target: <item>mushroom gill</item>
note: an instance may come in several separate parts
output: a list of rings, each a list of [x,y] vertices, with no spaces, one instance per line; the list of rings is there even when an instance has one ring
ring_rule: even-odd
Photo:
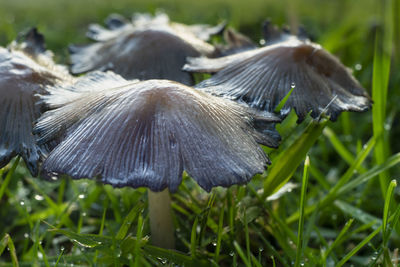
[[[146,14],[136,14],[131,23],[120,16],[112,15],[105,21],[108,29],[96,24],[89,25],[88,36],[98,42],[81,46],[70,46],[71,58],[71,71],[74,75],[94,70],[111,70],[127,79],[167,79],[177,81],[189,85],[193,84],[193,78],[190,74],[181,70],[188,56],[194,57],[203,55],[208,57],[217,51],[211,44],[205,42],[211,35],[222,31],[223,25],[212,27],[205,25],[186,25],[170,22],[168,16],[162,13],[152,17]]]
[[[40,137],[40,143],[46,143],[63,135],[62,140],[49,154],[43,164],[43,170],[45,177],[60,174],[67,174],[75,178],[88,178],[97,177],[103,182],[117,187],[130,186],[135,188],[145,186],[154,191],[160,191],[168,187],[172,192],[176,191],[181,181],[184,169],[206,192],[217,186],[227,186],[248,182],[254,174],[263,172],[268,161],[267,157],[256,141],[274,146],[278,145],[275,136],[260,135],[252,126],[253,118],[246,108],[229,101],[208,95],[176,82],[164,80],[128,81],[113,73],[94,72],[90,74],[81,81],[86,87],[79,88],[79,82],[71,88],[50,88],[46,103],[57,103],[58,108],[45,112],[36,125],[35,131]],[[52,90],[65,92],[64,102],[54,94],[56,100],[52,102]],[[106,82],[115,84],[113,88],[104,88]],[[277,117],[271,116],[270,121],[277,121]],[[70,97],[66,93],[72,89]]]
[[[51,58],[51,53],[45,49],[44,40],[43,36],[38,33],[36,29],[32,29],[20,37],[21,42],[14,41],[8,48],[4,48],[0,47],[0,96],[0,168],[4,167],[14,156],[19,155],[23,158],[29,170],[34,177],[38,174],[38,163],[44,148],[36,144],[35,137],[32,133],[33,122],[38,119],[43,109],[43,105],[34,105],[39,98],[35,94],[45,94],[44,85],[54,85],[61,80],[65,81],[70,79],[67,70],[60,66],[54,64]]]
[[[245,103],[258,110],[273,111],[287,94],[293,89],[292,93],[281,110],[281,114],[285,115],[293,108],[297,114],[300,123],[310,111],[313,119],[324,113],[329,116],[331,120],[335,120],[341,111],[364,111],[370,108],[371,104],[370,98],[362,86],[352,75],[351,71],[344,66],[337,58],[325,50],[321,46],[306,39],[301,39],[292,35],[282,34],[282,38],[279,42],[275,37],[270,40],[274,44],[224,57],[212,59],[201,57],[188,59],[188,64],[184,65],[184,70],[191,72],[200,72],[215,73],[212,77],[199,83],[195,88],[223,97]]]

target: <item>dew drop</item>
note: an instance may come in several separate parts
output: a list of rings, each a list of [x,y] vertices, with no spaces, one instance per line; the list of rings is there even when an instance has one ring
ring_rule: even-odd
[[[44,200],[44,197],[40,195],[36,195],[34,196],[35,200],[40,201]]]
[[[294,89],[295,87],[295,83],[293,81],[291,84],[291,88]]]
[[[267,42],[263,39],[260,39],[259,44],[261,45],[265,45],[266,43]]]
[[[79,194],[78,198],[80,199],[84,199],[85,197],[85,195],[83,194]]]
[[[232,257],[234,256],[234,252],[232,251],[228,254]]]
[[[52,173],[49,173],[50,177],[51,180],[56,181],[58,180],[58,173],[54,172],[50,172]]]
[[[22,200],[20,203],[21,206],[24,206],[25,204],[24,200],[23,202]]]
[[[167,259],[159,257],[156,258],[164,265],[167,264],[168,260],[167,262]]]
[[[24,233],[24,237],[25,239],[29,238],[29,234],[28,233]]]
[[[358,64],[355,65],[355,70],[360,71],[362,69],[362,65],[358,63]]]
[[[212,242],[212,244],[215,248],[217,246],[217,242],[213,241],[215,242]]]

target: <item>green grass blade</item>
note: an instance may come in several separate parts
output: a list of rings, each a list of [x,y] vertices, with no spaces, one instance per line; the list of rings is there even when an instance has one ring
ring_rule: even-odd
[[[303,254],[304,248],[303,240],[304,220],[304,213],[306,202],[306,195],[308,182],[309,172],[308,170],[310,165],[310,160],[308,156],[307,155],[304,164],[304,169],[303,173],[302,184],[300,200],[300,211],[299,222],[298,231],[297,246],[295,266],[296,267],[300,266],[300,262]]]
[[[142,237],[143,227],[143,218],[140,213],[139,215],[137,225],[136,242],[133,254],[134,260],[134,267],[138,267],[140,263],[141,256],[140,253],[140,249],[141,245],[140,241]]]
[[[337,237],[334,241],[324,253],[322,257],[321,263],[325,263],[327,258],[335,247],[341,242],[345,234],[347,234],[348,231],[354,221],[354,219],[350,219],[345,225]]]
[[[283,107],[292,93],[295,87],[295,85],[291,85],[291,89],[289,91],[285,96],[279,103],[276,107],[274,111],[278,113]]]
[[[355,207],[351,205],[345,201],[340,200],[336,200],[334,203],[336,207],[338,207],[342,212],[351,216],[363,223],[367,224],[371,223],[371,228],[374,230],[380,227],[381,226],[381,222],[378,217],[374,216],[359,208]]]
[[[58,257],[57,259],[54,267],[58,267],[58,265],[64,253],[65,249],[63,248],[62,247],[61,252]]]
[[[177,251],[166,249],[161,248],[149,245],[144,245],[143,249],[146,253],[154,257],[159,258],[166,259],[170,262],[183,266],[203,267],[210,266],[210,262],[209,262],[205,260],[194,259],[194,258],[183,253]]]
[[[144,207],[144,203],[142,202],[134,206],[125,218],[116,236],[116,239],[123,239],[127,234],[132,224],[136,217]]]
[[[294,141],[294,142],[291,146],[280,153],[274,160],[270,168],[269,167],[269,172],[264,182],[264,193],[263,197],[267,197],[274,193],[290,179],[300,164],[304,159],[307,153],[311,147],[316,141],[321,134],[324,128],[328,121],[324,120],[320,122],[315,121],[311,121],[310,123],[300,137]]]
[[[5,234],[3,238],[0,241],[0,256],[1,256],[8,244],[8,242],[9,238],[10,238],[8,234]]]
[[[388,190],[387,188],[386,193],[382,223],[382,233],[383,237],[382,242],[382,246],[384,254],[383,253],[384,262],[385,266],[393,266],[390,255],[388,246],[389,238],[391,234],[392,231],[388,229],[389,227],[388,221],[389,217],[390,209],[393,198],[394,189],[396,188],[397,184],[396,180],[392,180],[389,185]],[[397,223],[396,220],[395,223]]]
[[[222,236],[223,234],[223,228],[224,212],[225,204],[223,204],[220,210],[218,225],[217,238],[216,248],[215,250],[214,261],[218,263],[220,253]]]
[[[347,254],[342,258],[342,260],[335,266],[338,267],[343,266],[350,258],[356,254],[359,250],[370,242],[372,238],[374,238],[381,230],[382,232],[382,225],[381,225],[365,238]],[[392,229],[395,228],[398,223],[400,216],[400,205],[398,205],[395,212],[388,220],[389,223],[393,221],[394,223]]]
[[[111,237],[105,236],[101,236],[93,234],[81,234],[83,233],[78,234],[71,231],[61,229],[53,228],[54,229],[49,229],[48,231],[56,233],[61,234],[67,237],[74,243],[84,248],[95,248],[101,250],[109,251],[110,247],[111,247],[113,246],[113,242]]]
[[[385,243],[386,244],[388,240],[387,241],[388,235],[387,237],[388,225],[388,221],[390,209],[390,205],[393,198],[394,189],[396,188],[397,184],[396,180],[392,180],[390,183],[388,188],[386,192],[386,196],[384,206],[384,210],[382,222],[383,227],[382,231],[383,235],[383,243]]]
[[[389,158],[383,163],[370,169],[368,172],[364,173],[353,179],[345,185],[344,185],[338,190],[338,194],[343,194],[349,192],[355,188],[359,185],[364,183],[380,174],[385,171],[399,164],[400,162],[400,153],[398,153],[393,155]]]
[[[353,256],[363,247],[369,243],[372,238],[373,238],[380,232],[381,228],[379,226],[379,228],[375,230],[369,235],[364,239],[355,247],[347,254],[337,263],[336,267],[340,267],[342,266]]]
[[[8,185],[11,179],[12,178],[16,168],[17,167],[20,160],[20,159],[19,155],[15,160],[12,166],[8,172],[5,179],[4,180],[0,187],[0,200],[1,200]]]
[[[371,151],[375,144],[374,137],[368,141],[368,142],[364,147],[362,151],[360,151],[356,158],[356,159],[343,176],[339,180],[336,184],[320,202],[320,203],[309,206],[305,209],[305,214],[307,215],[311,213],[318,207],[322,208],[332,203],[336,199],[338,198],[340,194],[344,193],[342,189],[348,185],[347,183],[350,179],[354,173],[358,166],[362,164]],[[292,223],[298,220],[300,213],[296,212],[287,218],[287,223]],[[369,171],[363,174],[362,177],[367,176],[371,178],[377,176],[374,168]],[[351,190],[354,188],[349,188],[346,190]],[[384,170],[378,169],[380,170],[376,172],[383,171]],[[388,166],[392,167],[393,165]],[[355,186],[360,184],[356,184]]]
[[[251,264],[251,259],[250,244],[250,240],[248,227],[247,214],[247,210],[245,210],[244,213],[244,221],[245,235],[246,251],[247,255],[247,259]]]
[[[206,209],[201,212],[200,217],[200,232],[198,236],[197,237],[197,244],[202,244],[203,237],[207,226],[207,223],[212,221],[210,218],[210,212],[213,206],[216,197],[216,193],[212,193],[208,201]]]
[[[0,242],[0,255],[1,255],[5,248],[5,244],[7,246],[10,253],[11,258],[13,267],[19,267],[19,262],[17,256],[15,247],[11,237],[7,234],[5,234],[5,235],[1,241]]]
[[[198,216],[196,216],[195,220],[192,227],[191,235],[190,250],[192,257],[192,258],[196,258],[197,239],[197,232],[198,220]]]
[[[386,160],[389,149],[389,144],[384,126],[386,122],[386,108],[390,69],[392,48],[393,30],[391,16],[391,10],[389,4],[385,5],[385,1],[378,6],[381,8],[381,21],[383,24],[383,30],[378,28],[375,41],[375,47],[373,65],[372,92],[372,96],[374,103],[372,111],[373,125],[373,133],[377,141],[377,144],[374,152],[376,164],[381,164]],[[387,189],[389,182],[389,177],[388,173],[384,172],[379,175],[380,186],[383,196],[385,196],[385,190]]]
[[[324,131],[323,129],[323,134],[326,136],[333,146],[338,153],[349,165],[353,164],[355,159],[351,152],[347,150],[345,146],[336,135],[329,127],[325,127]],[[358,170],[362,172],[363,172],[367,171],[361,166],[359,166]]]
[[[257,267],[262,267],[262,266],[261,264],[253,254],[250,254],[251,258],[251,262]]]
[[[47,256],[43,248],[43,247],[39,241],[38,245],[38,249],[39,248],[41,255],[42,253],[43,261],[46,267],[50,267],[50,265],[47,259]]]
[[[234,241],[233,243],[234,247],[237,252],[239,256],[242,260],[246,267],[250,267],[252,266],[250,261],[248,259],[240,246],[237,242],[238,241]]]

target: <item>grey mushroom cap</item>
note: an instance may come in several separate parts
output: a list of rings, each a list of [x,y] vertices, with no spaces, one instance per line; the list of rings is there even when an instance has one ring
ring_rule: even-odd
[[[71,73],[78,74],[96,70],[111,70],[127,79],[167,79],[177,81],[189,85],[193,84],[192,74],[182,71],[187,56],[195,57],[203,55],[210,56],[215,52],[215,48],[210,44],[204,41],[213,33],[217,33],[221,29],[204,25],[186,25],[170,22],[168,17],[164,14],[159,14],[154,17],[142,14],[134,17],[132,23],[117,15],[110,16],[106,21],[107,29],[95,23],[89,26],[88,36],[98,42],[81,46],[70,46]]]
[[[43,106],[34,104],[39,98],[35,95],[46,93],[42,86],[49,85],[53,85],[65,77],[66,74],[65,69],[52,63],[50,55],[45,49],[43,36],[38,33],[35,28],[26,33],[23,42],[14,42],[7,48],[0,47],[0,141],[0,168],[4,167],[14,156],[19,155],[23,158],[29,170],[34,177],[38,174],[38,164],[45,148],[36,144],[35,136],[32,133],[33,122],[40,117]]]
[[[40,142],[44,144],[61,137],[61,142],[49,153],[42,166],[44,178],[65,174],[75,178],[97,178],[102,182],[116,186],[147,187],[154,191],[160,191],[168,187],[172,192],[176,191],[182,179],[184,169],[204,189],[209,191],[216,186],[227,186],[248,182],[254,174],[263,172],[269,160],[256,141],[278,143],[273,137],[263,136],[252,127],[252,119],[246,108],[229,101],[208,95],[176,82],[164,80],[128,81],[113,73],[96,72],[88,75],[72,87],[58,88],[48,88],[49,95],[43,101],[56,108],[43,114],[35,127],[35,132],[41,137]],[[271,121],[277,120],[271,116]]]
[[[313,119],[324,113],[334,121],[342,111],[365,111],[371,107],[371,100],[366,91],[352,75],[351,71],[344,66],[337,58],[325,50],[319,45],[306,40],[301,40],[293,35],[283,41],[264,47],[220,58],[210,59],[202,57],[196,58],[188,58],[188,63],[184,66],[184,70],[192,72],[199,72],[216,73],[212,77],[200,83],[194,87],[218,96],[222,96],[236,101],[243,102],[256,109],[272,112],[293,87],[293,91],[281,110],[283,117],[293,108],[297,114],[299,122],[303,120],[310,111]]]
[[[216,45],[216,47],[218,51],[218,55],[219,57],[233,54],[248,50],[251,50],[257,48],[257,45],[248,37],[243,34],[238,32],[231,28],[226,28],[223,33],[223,37],[225,44],[221,45]]]

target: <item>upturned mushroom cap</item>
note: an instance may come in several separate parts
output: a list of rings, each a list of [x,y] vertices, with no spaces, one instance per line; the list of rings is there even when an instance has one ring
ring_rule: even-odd
[[[192,72],[202,72],[215,73],[215,75],[195,86],[195,88],[220,96],[246,103],[252,107],[259,110],[273,111],[280,102],[289,92],[293,87],[293,91],[281,111],[282,115],[286,115],[293,107],[298,115],[298,120],[302,121],[310,111],[313,118],[317,117],[323,112],[330,116],[330,120],[335,120],[341,111],[364,111],[370,108],[371,104],[370,98],[358,81],[353,77],[351,71],[344,66],[337,58],[329,53],[320,46],[305,39],[301,40],[294,36],[288,37],[286,33],[281,42],[276,42],[276,38],[271,37],[274,43],[265,47],[239,53],[229,56],[214,59],[202,58],[189,58],[184,70]]]
[[[106,20],[107,29],[94,23],[89,27],[88,36],[98,42],[87,45],[70,47],[71,57],[71,71],[74,75],[94,70],[112,70],[127,79],[167,79],[177,81],[189,85],[194,83],[191,74],[181,71],[187,56],[194,57],[204,55],[209,56],[215,52],[215,48],[204,41],[212,34],[221,31],[221,26],[215,27],[210,27],[206,25],[193,25],[189,26],[170,22],[168,16],[160,14],[154,17],[142,14],[137,14],[131,23],[114,14]]]
[[[256,141],[272,145],[278,145],[274,137],[262,135],[252,128],[252,117],[246,108],[229,101],[210,96],[179,83],[165,80],[127,81],[116,74],[97,72],[88,75],[71,88],[48,88],[50,95],[44,101],[57,108],[46,112],[39,120],[34,131],[39,134],[41,144],[61,137],[62,141],[51,151],[42,166],[44,176],[70,175],[74,178],[98,178],[102,182],[115,186],[148,187],[154,191],[160,191],[167,187],[172,191],[176,191],[182,179],[184,169],[203,188],[208,191],[215,186],[228,186],[249,181],[254,174],[264,172],[268,159]],[[56,96],[61,89],[63,97]],[[270,121],[277,121],[276,117],[271,116]]]
[[[38,163],[43,147],[36,145],[35,138],[32,134],[32,129],[33,123],[40,115],[42,106],[34,104],[39,98],[34,95],[45,93],[43,85],[53,85],[60,80],[67,79],[68,75],[66,70],[61,67],[54,64],[51,59],[51,54],[45,49],[43,36],[36,31],[36,29],[32,29],[25,35],[25,39],[22,43],[13,42],[7,49],[0,47],[0,128],[0,168],[5,166],[14,156],[19,155],[23,158],[29,170],[34,177],[38,174]]]

